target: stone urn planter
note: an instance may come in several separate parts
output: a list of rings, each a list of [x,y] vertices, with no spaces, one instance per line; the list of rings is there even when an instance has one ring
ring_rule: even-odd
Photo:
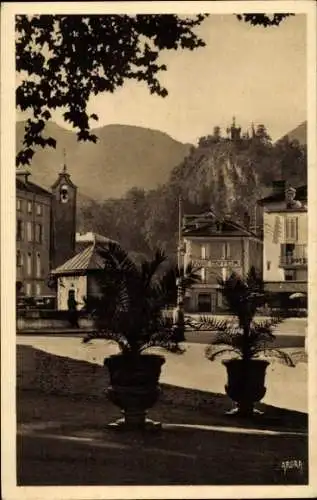
[[[235,414],[246,417],[251,416],[255,413],[254,405],[264,397],[266,392],[265,382],[266,370],[269,364],[269,362],[265,360],[259,360],[251,359],[247,361],[239,359],[224,360],[223,363],[227,370],[227,383],[225,386],[226,394],[236,403],[237,408],[227,413],[231,414]]]
[[[148,409],[152,407],[156,402],[160,394],[159,381],[162,366],[165,362],[165,357],[155,354],[131,355],[119,354],[105,358],[104,365],[108,369],[110,377],[110,385],[107,391],[107,396],[110,401],[121,409],[123,417],[108,425],[113,428],[120,428],[129,430],[138,429],[160,428],[160,423],[152,421],[146,417]]]
[[[183,353],[185,349],[178,344],[185,339],[180,334],[185,327],[185,319],[179,317],[176,324],[165,312],[167,306],[176,299],[179,287],[175,278],[180,274],[180,269],[173,264],[160,269],[167,258],[163,251],[157,250],[152,259],[137,262],[116,242],[110,241],[99,250],[101,269],[96,278],[96,291],[89,301],[89,309],[94,328],[83,339],[84,343],[103,340],[116,343],[120,353],[106,358],[104,364],[110,375],[110,384],[106,394],[110,401],[121,409],[122,418],[108,425],[116,429],[130,429],[139,430],[160,428],[160,424],[147,418],[147,412],[155,403],[159,395],[159,379],[162,366],[165,362],[165,358],[152,349],[163,349],[177,355]],[[184,291],[200,278],[189,262],[184,275]]]
[[[218,283],[231,315],[231,319],[200,318],[197,327],[202,330],[210,330],[216,333],[215,337],[205,352],[207,358],[212,361],[225,354],[231,353],[232,359],[222,361],[227,370],[227,383],[225,387],[226,393],[236,404],[236,408],[226,413],[246,417],[250,417],[257,413],[262,413],[255,409],[254,405],[262,399],[266,393],[265,380],[266,370],[270,363],[265,358],[274,357],[291,368],[295,366],[288,353],[274,346],[275,335],[272,331],[285,319],[280,315],[273,315],[261,320],[256,318],[257,309],[267,302],[263,279],[252,267],[245,278],[234,272],[226,279],[219,278]]]

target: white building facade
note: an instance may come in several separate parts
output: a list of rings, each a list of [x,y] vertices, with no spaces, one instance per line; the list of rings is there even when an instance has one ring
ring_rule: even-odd
[[[307,294],[308,264],[308,225],[307,202],[307,187],[303,186],[297,189],[290,187],[286,188],[285,183],[276,184],[272,195],[259,201],[263,208],[263,276],[267,290],[273,293],[288,294],[289,296],[295,293]]]
[[[220,221],[211,213],[185,218],[182,235],[184,246],[184,268],[190,262],[196,267],[200,267],[201,279],[200,283],[193,285],[185,298],[185,308],[190,312],[215,312],[224,308],[223,298],[219,289],[218,278],[226,279],[233,271],[244,277],[253,266],[260,273],[262,266],[262,242],[260,238],[245,227],[228,219]]]

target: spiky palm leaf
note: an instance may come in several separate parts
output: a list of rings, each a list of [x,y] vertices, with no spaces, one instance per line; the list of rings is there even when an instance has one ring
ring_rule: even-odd
[[[236,353],[238,357],[240,356],[240,352],[239,350],[232,347],[220,348],[216,348],[214,345],[210,345],[206,347],[205,352],[206,357],[211,361],[214,361],[217,357],[221,356],[225,353],[228,353],[232,354],[233,352]]]
[[[181,286],[183,295],[185,294],[186,290],[190,288],[193,284],[198,283],[202,280],[198,272],[199,268],[192,265],[190,262],[185,269],[180,268],[176,265],[169,268],[162,276],[157,279],[157,285],[159,288],[159,292],[162,297],[164,297],[165,302],[165,306],[171,305],[176,305],[177,295],[177,287],[175,287],[175,283],[177,283],[177,279],[181,277]]]
[[[255,350],[253,358],[254,357],[258,357],[262,354],[264,357],[269,358],[276,358],[284,364],[290,367],[295,367],[295,363],[293,361],[292,357],[290,356],[284,351],[280,349],[274,348],[260,348]]]
[[[216,337],[206,349],[206,355],[208,359],[213,360],[227,352],[235,352],[242,359],[247,360],[260,356],[261,353],[267,356],[270,354],[289,366],[295,366],[289,355],[282,351],[271,347],[270,344],[274,341],[275,337],[273,333],[274,328],[284,319],[282,316],[273,316],[265,320],[255,322],[254,317],[258,307],[263,303],[264,291],[263,282],[252,268],[245,279],[233,273],[227,280],[218,279],[220,289],[224,296],[231,312],[238,320],[220,320],[208,317],[200,317],[196,324],[197,330],[207,330],[216,332]]]
[[[99,277],[99,284],[100,294],[93,300],[92,315],[95,321],[96,331],[86,336],[84,341],[88,342],[95,338],[102,338],[116,341],[123,352],[139,353],[150,347],[159,346],[177,352],[181,351],[173,337],[174,327],[170,319],[163,317],[163,310],[171,294],[175,294],[177,290],[176,281],[170,279],[171,274],[169,269],[156,280],[156,276],[166,258],[165,254],[159,249],[150,261],[145,260],[138,266],[118,244],[113,243],[99,253],[104,260],[104,268]]]

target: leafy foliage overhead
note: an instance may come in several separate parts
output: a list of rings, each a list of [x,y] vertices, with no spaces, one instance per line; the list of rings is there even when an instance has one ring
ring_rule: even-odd
[[[52,137],[45,137],[45,124],[50,119],[52,110],[61,109],[65,120],[71,124],[77,131],[78,140],[97,142],[97,137],[90,132],[90,120],[98,120],[98,115],[87,113],[87,106],[90,96],[105,92],[113,92],[127,81],[132,80],[145,83],[152,94],[165,97],[168,92],[158,79],[159,73],[167,69],[166,65],[159,60],[160,53],[165,50],[194,49],[205,46],[205,42],[195,34],[194,29],[201,24],[208,14],[203,14],[187,17],[174,14],[139,15],[16,15],[16,69],[22,80],[16,90],[16,102],[19,110],[31,112],[25,129],[24,146],[17,156],[17,165],[29,164],[34,154],[34,146],[56,146],[56,140]],[[244,14],[236,16],[240,20],[254,25],[269,26],[278,26],[289,14]]]
[[[295,14],[276,13],[271,15],[265,14],[261,14],[249,13],[247,14],[237,15],[237,17],[240,21],[244,21],[249,23],[254,26],[262,26],[266,27],[271,26],[279,26],[282,21],[286,18]]]
[[[22,81],[16,91],[17,106],[23,111],[30,110],[33,116],[27,123],[23,150],[17,155],[17,163],[28,164],[34,153],[34,146],[55,146],[55,139],[44,136],[45,124],[51,117],[51,111],[59,108],[63,110],[64,119],[78,130],[77,135],[79,140],[88,140],[96,142],[96,136],[90,133],[89,119],[98,120],[97,114],[87,115],[87,106],[90,96],[106,91],[113,92],[128,80],[133,80],[146,83],[151,93],[166,97],[167,91],[158,80],[159,72],[166,71],[167,67],[159,61],[160,51],[184,49],[192,50],[206,45],[192,30],[201,23],[206,16],[201,14],[190,18],[173,15],[106,15],[102,16],[76,15],[48,15],[32,16],[20,15],[16,17],[16,69],[22,76]]]

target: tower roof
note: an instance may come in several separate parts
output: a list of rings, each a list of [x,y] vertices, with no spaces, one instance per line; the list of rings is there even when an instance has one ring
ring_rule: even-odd
[[[77,187],[72,181],[70,178],[70,175],[67,169],[66,156],[66,152],[64,148],[63,152],[63,156],[64,158],[62,170],[58,175],[58,179],[55,181],[51,187],[51,189],[55,189],[57,186],[63,182],[75,189],[77,189]]]

